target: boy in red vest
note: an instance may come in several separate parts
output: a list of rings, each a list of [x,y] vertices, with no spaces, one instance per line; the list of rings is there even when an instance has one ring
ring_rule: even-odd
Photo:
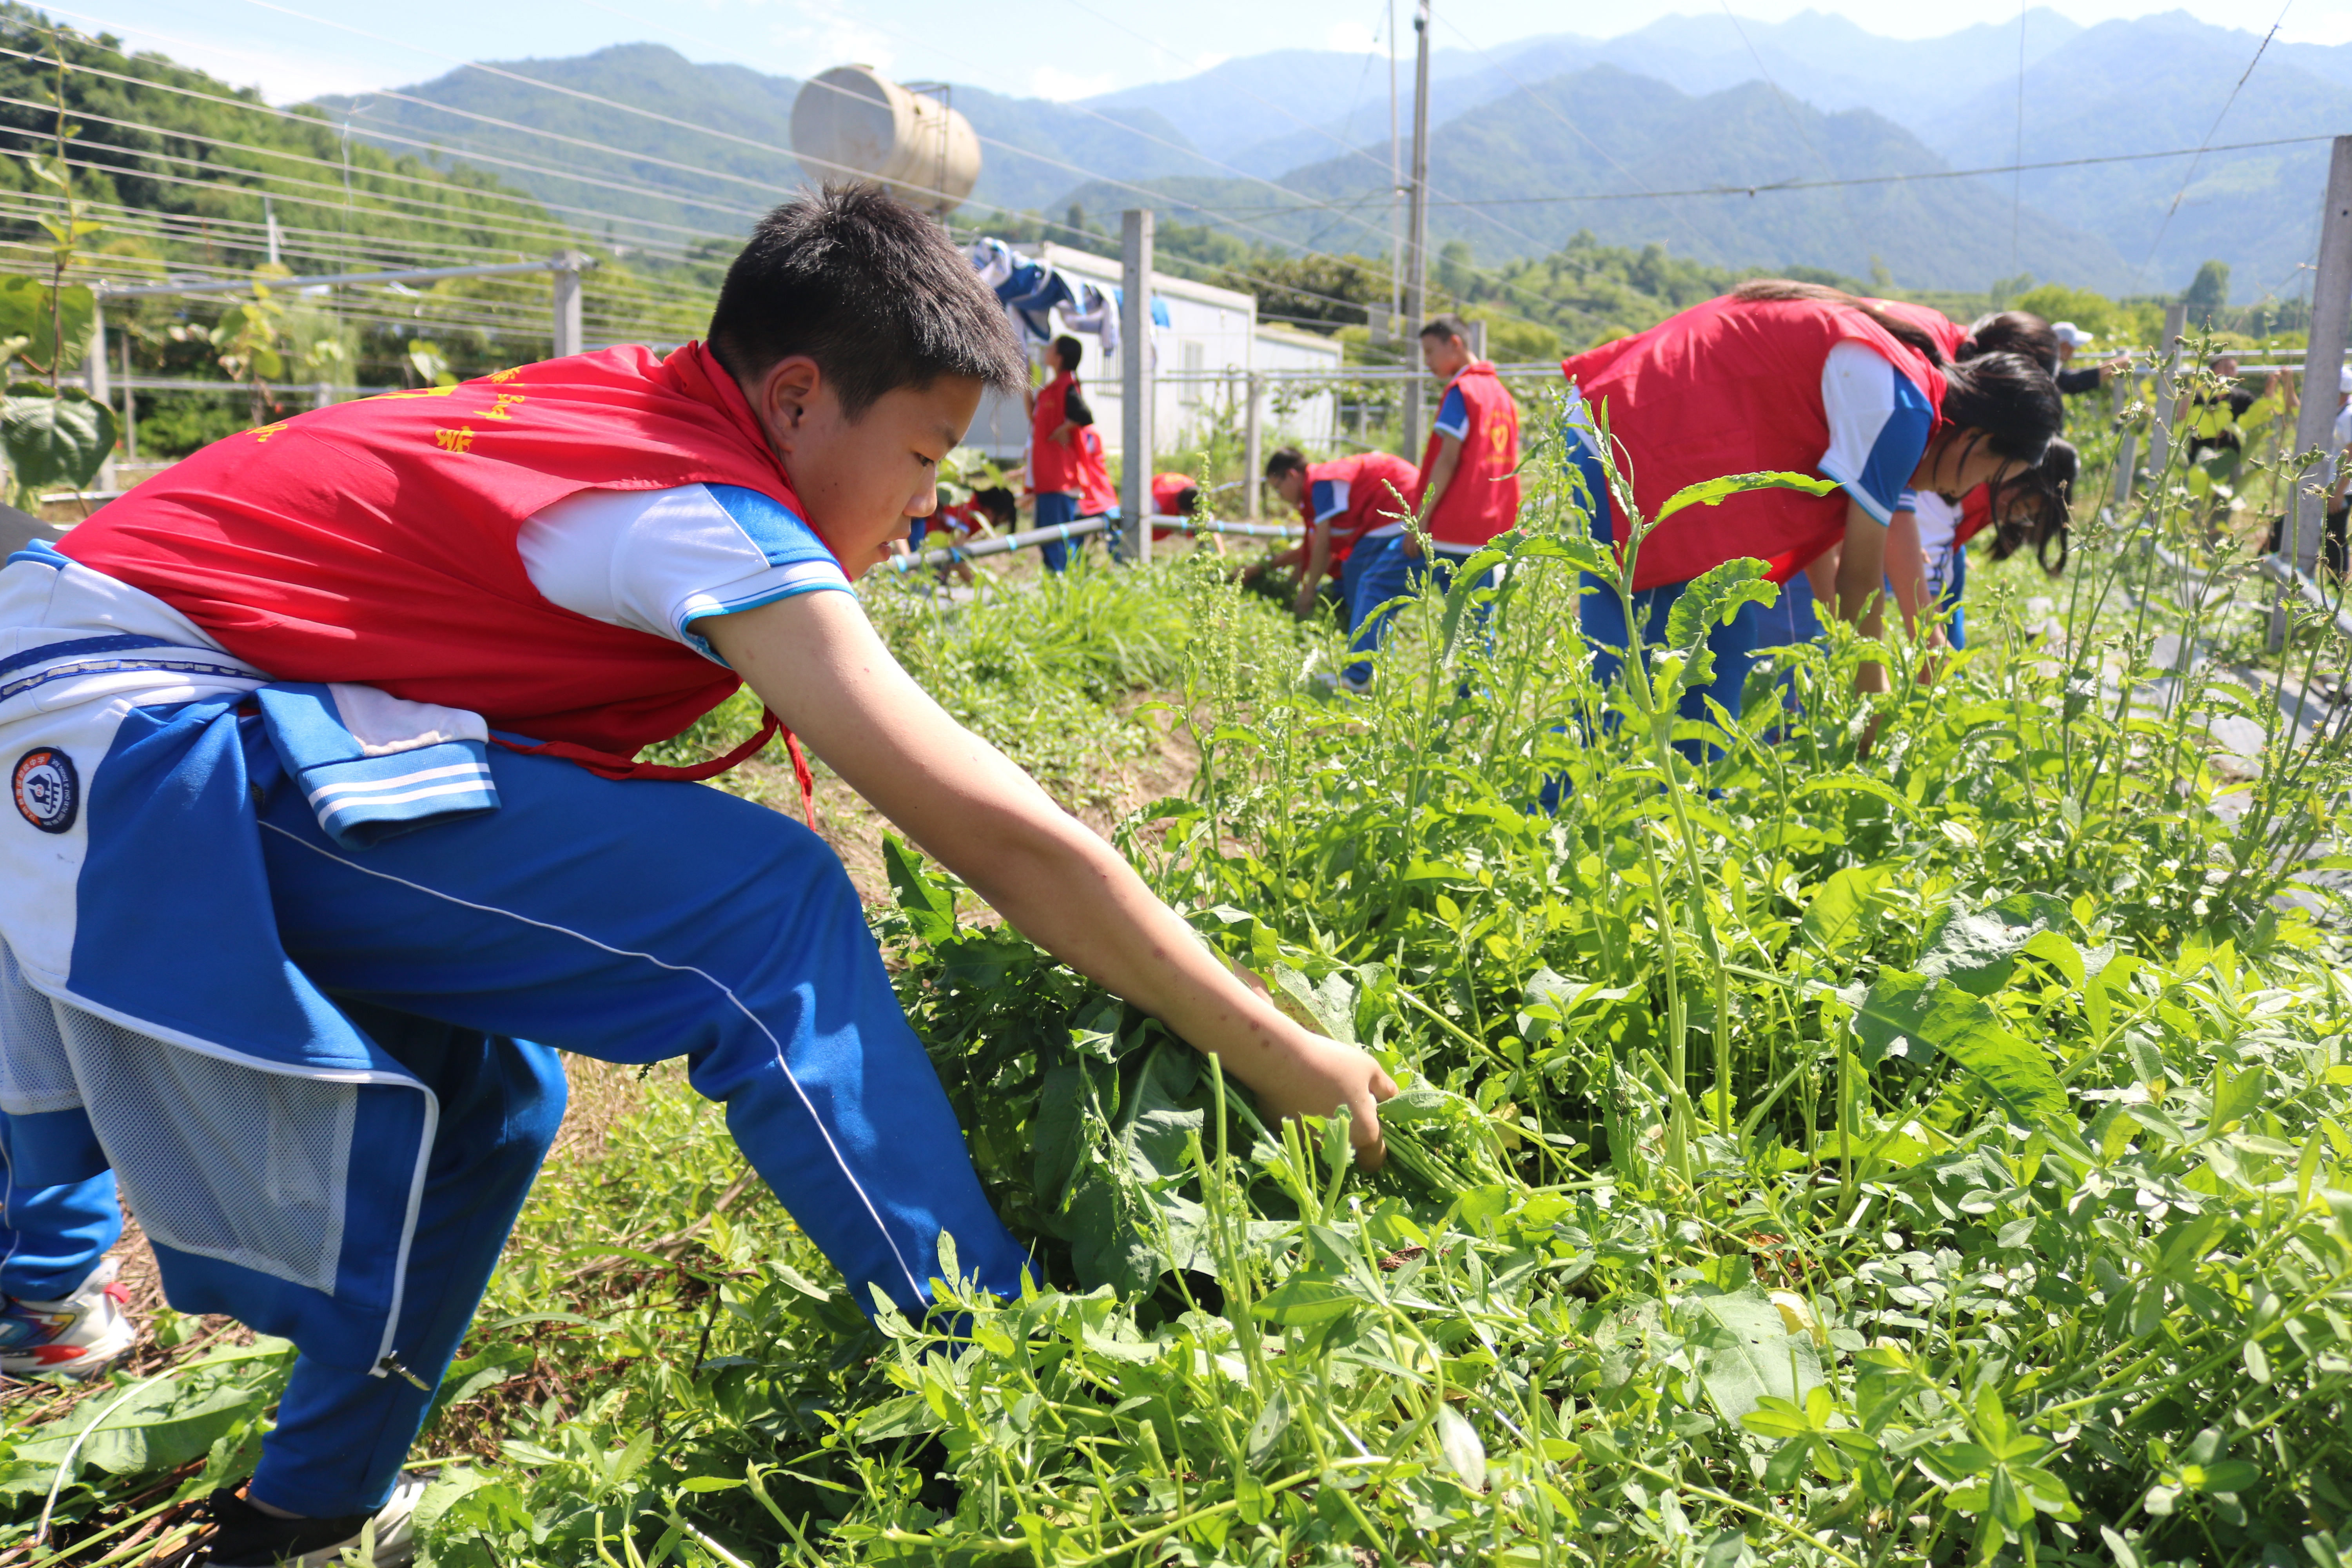
[[[0,1088],[13,1180],[47,1188],[113,1170],[181,1311],[228,1313],[300,1349],[248,1490],[217,1495],[203,1560],[218,1568],[324,1561],[375,1521],[378,1563],[399,1562],[416,1490],[400,1468],[561,1118],[562,1050],[627,1063],[681,1056],[755,1167],[865,1303],[925,1310],[946,1242],[980,1289],[1017,1292],[1026,1259],[983,1199],[946,1099],[902,1013],[847,875],[816,835],[787,816],[689,782],[748,755],[782,723],[1024,932],[1226,1062],[1276,1116],[1349,1108],[1360,1149],[1378,1160],[1376,1101],[1392,1088],[1365,1054],[1306,1033],[1236,979],[1112,850],[911,682],[876,636],[849,584],[936,504],[937,466],[962,437],[985,386],[1019,387],[1023,360],[997,301],[929,219],[869,186],[801,198],[763,219],[724,281],[706,346],[610,349],[439,388],[328,407],[215,443],[50,545],[19,550],[0,574],[0,751],[12,770],[14,812],[0,813]],[[771,710],[760,738],[711,765],[665,769],[633,761],[748,681]]]
[[[1341,610],[1353,613],[1363,563],[1375,552],[1368,541],[1385,540],[1401,531],[1420,489],[1420,473],[1402,459],[1386,452],[1370,452],[1311,465],[1297,447],[1282,447],[1269,456],[1265,477],[1280,500],[1297,509],[1309,531],[1301,544],[1271,558],[1260,569],[1297,564],[1301,574],[1293,612],[1301,620],[1312,616],[1326,575],[1338,573]]]
[[[1381,645],[1400,598],[1432,580],[1434,593],[1446,593],[1459,563],[1516,523],[1519,504],[1518,410],[1490,363],[1472,356],[1466,321],[1451,314],[1433,317],[1423,328],[1420,340],[1426,368],[1445,385],[1419,471],[1423,489],[1415,499],[1415,512],[1436,556],[1424,562],[1420,542],[1401,522],[1378,528],[1357,548],[1366,555],[1349,605],[1356,658],[1342,676],[1342,685],[1356,692],[1368,689],[1371,672],[1370,655]]]
[[[1157,473],[1151,481],[1152,510],[1154,516],[1189,520],[1200,514],[1201,496],[1197,482],[1192,477],[1180,473]],[[1173,526],[1154,525],[1152,538],[1159,541],[1187,531]]]

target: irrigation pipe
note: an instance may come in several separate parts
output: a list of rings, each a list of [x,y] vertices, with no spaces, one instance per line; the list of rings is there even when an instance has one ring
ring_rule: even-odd
[[[902,573],[925,565],[939,565],[1003,553],[1055,540],[1068,541],[1107,531],[1115,521],[1108,517],[1095,517],[1062,525],[1021,531],[979,542],[893,558],[887,564],[891,570]],[[1300,530],[1281,525],[1189,519],[1153,513],[1143,520],[1146,525],[1188,531],[1286,539],[1297,536]]]

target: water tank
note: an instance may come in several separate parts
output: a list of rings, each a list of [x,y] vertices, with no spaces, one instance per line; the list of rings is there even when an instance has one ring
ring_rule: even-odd
[[[981,144],[968,121],[940,99],[912,91],[861,64],[831,68],[805,83],[795,100],[791,124],[794,149],[813,181],[840,181],[851,171],[875,178],[909,203],[944,217],[971,194],[981,170]]]

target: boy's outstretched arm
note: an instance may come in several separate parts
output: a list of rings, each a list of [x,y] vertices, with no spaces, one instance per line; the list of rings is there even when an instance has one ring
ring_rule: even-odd
[[[1396,1087],[1366,1052],[1307,1032],[1246,987],[1100,837],[1060,809],[1024,771],[948,716],[898,665],[850,595],[822,591],[695,623],[696,628],[791,729],[916,843],[964,879],[1018,930],[1068,964],[1162,1021],[1195,1047],[1211,1052],[1276,1115],[1326,1114],[1345,1104],[1360,1164],[1375,1168],[1385,1156],[1375,1105]]]

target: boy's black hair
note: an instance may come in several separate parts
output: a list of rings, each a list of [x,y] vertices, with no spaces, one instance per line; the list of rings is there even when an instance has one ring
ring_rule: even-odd
[[[2017,353],[1999,352],[1981,354],[1944,367],[1946,388],[1940,409],[1943,419],[1966,430],[1980,433],[1993,451],[2004,458],[2031,464],[2041,463],[2063,423],[2063,404],[2051,375],[2042,365]]]
[[[2003,310],[1979,318],[1970,327],[1955,357],[1965,361],[1989,353],[2006,352],[2022,355],[2054,374],[2060,361],[2056,338],[2048,322],[2039,315],[2019,310]]]
[[[1309,466],[1302,451],[1295,446],[1286,446],[1277,448],[1268,456],[1265,468],[1265,479],[1269,481],[1276,480],[1285,474],[1293,471],[1305,472]]]
[[[1000,303],[942,230],[924,216],[871,184],[834,184],[776,207],[761,219],[727,274],[707,333],[710,353],[747,389],[782,358],[805,354],[832,383],[846,416],[856,419],[883,395],[900,387],[927,385],[942,376],[973,377],[1011,395],[1027,386],[1025,357]]]
[[[1055,338],[1051,344],[1064,370],[1074,375],[1079,368],[1084,355],[1084,344],[1075,335],[1065,334]]]
[[[1197,486],[1188,486],[1177,492],[1174,498],[1174,516],[1189,518],[1200,515],[1200,491]]]
[[[1009,488],[998,486],[982,488],[972,491],[972,500],[976,507],[997,523],[1010,523],[1018,514],[1018,499]]]
[[[1423,324],[1419,335],[1423,339],[1440,338],[1459,340],[1467,344],[1474,335],[1469,325],[1460,315],[1448,312],[1430,318]]]

